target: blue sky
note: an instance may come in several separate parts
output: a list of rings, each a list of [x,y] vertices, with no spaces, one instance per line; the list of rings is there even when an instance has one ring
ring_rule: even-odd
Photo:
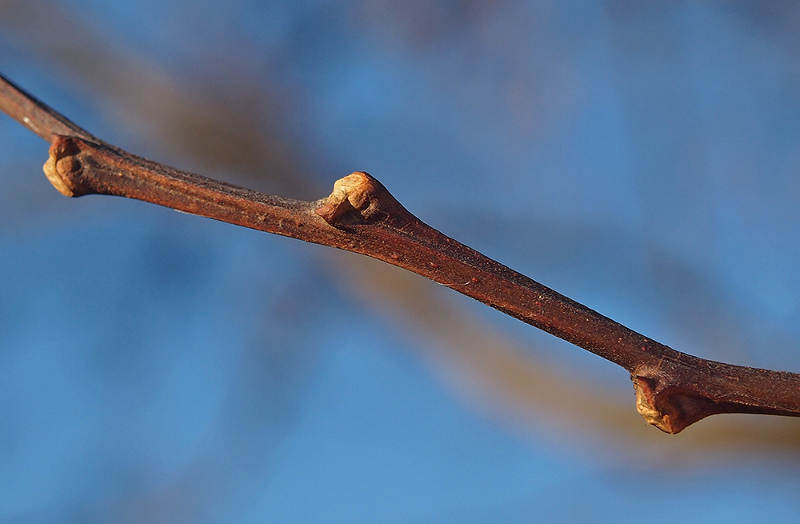
[[[716,416],[672,438],[638,421],[626,374],[606,362],[440,287],[378,271],[348,255],[139,203],[104,197],[62,198],[40,173],[47,145],[8,118],[0,117],[0,169],[6,190],[0,191],[0,377],[5,407],[0,432],[0,520],[12,522],[89,521],[293,522],[702,521],[792,521],[798,510],[800,433],[796,422],[768,417]],[[309,199],[324,196],[335,179],[357,168],[377,176],[411,211],[446,233],[665,344],[700,356],[763,367],[800,371],[798,280],[800,84],[795,30],[800,10],[788,4],[672,3],[656,7],[619,7],[582,3],[396,5],[392,2],[196,3],[75,1],[33,6],[11,1],[0,25],[0,71],[96,134],[146,156],[241,184]],[[558,384],[576,379],[599,403],[623,414],[619,425],[593,425],[562,389],[506,389],[470,363],[499,360],[509,346]],[[218,128],[202,128],[209,100],[220,108]],[[252,144],[230,130],[253,126]],[[385,290],[412,297],[402,304]]]

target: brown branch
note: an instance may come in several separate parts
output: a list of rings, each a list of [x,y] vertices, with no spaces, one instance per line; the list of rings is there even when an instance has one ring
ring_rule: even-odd
[[[590,351],[629,370],[636,393],[636,409],[650,423],[667,432],[676,433],[697,420],[716,413],[755,413],[800,416],[800,374],[751,368],[710,361],[673,350],[630,329],[522,275],[431,228],[405,209],[377,180],[360,171],[336,181],[332,195],[317,201],[297,201],[250,190],[181,171],[133,155],[99,140],[0,76],[0,108],[52,144],[44,171],[53,186],[67,196],[103,194],[133,198],[259,230],[363,254],[422,275]]]

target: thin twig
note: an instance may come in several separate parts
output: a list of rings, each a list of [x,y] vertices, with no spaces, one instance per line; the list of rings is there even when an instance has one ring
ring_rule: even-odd
[[[133,198],[238,225],[363,254],[422,275],[579,346],[621,366],[630,372],[636,393],[636,409],[650,423],[668,433],[676,433],[696,421],[716,413],[754,413],[800,416],[800,374],[738,366],[698,358],[672,349],[638,333],[590,309],[442,234],[407,211],[377,180],[363,172],[355,172],[337,181],[330,196],[316,201],[293,200],[241,188],[146,160],[99,140],[0,75],[0,109],[51,143],[50,155],[43,170],[54,187],[67,196],[103,194]]]

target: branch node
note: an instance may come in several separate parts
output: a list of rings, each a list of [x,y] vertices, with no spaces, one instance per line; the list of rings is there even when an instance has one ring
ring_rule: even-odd
[[[49,157],[43,167],[43,171],[50,182],[59,192],[68,197],[76,197],[88,193],[81,183],[80,178],[83,167],[77,156],[80,152],[80,147],[74,138],[62,136],[57,136],[53,141],[49,150]]]
[[[336,181],[332,193],[326,198],[321,201],[321,205],[314,211],[329,224],[335,227],[352,224],[369,223],[388,218],[400,219],[410,214],[396,200],[380,182],[367,173],[358,171],[350,174]]]
[[[667,377],[645,371],[640,371],[632,375],[632,380],[636,395],[636,410],[648,423],[669,434],[676,434],[695,422],[713,414],[723,412],[713,401],[703,398],[685,387],[672,385]]]

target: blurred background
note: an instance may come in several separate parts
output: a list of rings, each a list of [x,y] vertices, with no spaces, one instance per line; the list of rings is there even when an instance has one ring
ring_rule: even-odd
[[[800,423],[797,419],[742,415],[714,416],[673,437],[647,426],[635,412],[631,383],[623,369],[426,280],[369,259],[109,196],[65,199],[48,184],[41,171],[48,145],[5,115],[0,115],[0,394],[0,522],[394,522],[669,521],[790,521],[800,509]],[[0,5],[0,71],[96,135],[145,157],[263,191],[307,200],[326,196],[336,179],[354,170],[368,170],[416,215],[454,238],[663,343],[699,356],[752,366],[799,371],[800,211],[800,4],[789,2],[572,3],[329,1],[130,2],[5,0]]]

